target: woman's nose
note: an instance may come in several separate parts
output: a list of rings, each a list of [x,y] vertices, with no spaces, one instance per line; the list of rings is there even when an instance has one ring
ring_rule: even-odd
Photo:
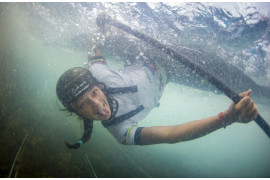
[[[99,107],[101,103],[98,99],[99,98],[89,98],[91,105],[95,107]]]

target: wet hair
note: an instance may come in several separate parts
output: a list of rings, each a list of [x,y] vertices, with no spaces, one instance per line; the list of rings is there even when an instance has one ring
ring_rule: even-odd
[[[68,148],[73,149],[77,149],[81,146],[80,145],[88,141],[91,137],[92,132],[93,128],[93,120],[84,118],[82,117],[73,109],[72,104],[74,102],[89,89],[93,88],[93,86],[98,85],[104,91],[106,86],[102,83],[98,83],[96,79],[94,78],[92,74],[88,69],[79,67],[75,67],[68,70],[61,75],[57,83],[56,90],[56,91],[58,99],[60,100],[64,107],[65,108],[61,108],[58,104],[59,109],[63,111],[71,112],[71,116],[74,113],[78,115],[81,119],[83,119],[84,128],[84,132],[82,137],[74,144],[70,144],[66,142],[65,143]]]
[[[69,144],[69,143],[65,141],[66,146],[71,149],[77,149],[81,146],[80,145],[86,142],[91,138],[93,127],[93,120],[87,119],[83,119],[84,128],[84,132],[82,137],[81,137],[79,141],[74,144]]]

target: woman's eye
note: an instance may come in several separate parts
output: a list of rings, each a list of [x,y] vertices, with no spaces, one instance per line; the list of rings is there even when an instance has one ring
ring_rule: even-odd
[[[98,90],[96,89],[93,91],[93,95],[96,95],[98,92]]]
[[[80,104],[80,108],[82,109],[86,106],[86,102],[84,102]]]

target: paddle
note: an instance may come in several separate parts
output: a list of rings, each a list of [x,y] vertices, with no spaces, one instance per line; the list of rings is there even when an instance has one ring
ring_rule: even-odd
[[[235,103],[238,103],[241,99],[241,97],[225,84],[207,71],[200,65],[193,62],[193,61],[181,54],[164,44],[128,26],[116,20],[105,14],[101,14],[97,17],[96,22],[98,26],[104,26],[105,24],[109,24],[122,30],[154,46],[158,49],[162,50],[162,52],[168,55],[177,60],[206,79],[215,86],[227,96]],[[264,119],[258,113],[258,115],[255,120],[255,121],[262,129],[268,136],[270,139],[270,127]]]

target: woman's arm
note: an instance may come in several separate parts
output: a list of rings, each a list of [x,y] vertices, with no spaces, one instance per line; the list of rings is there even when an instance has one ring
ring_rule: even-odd
[[[223,113],[223,122],[218,115],[204,119],[190,122],[183,124],[171,126],[149,127],[143,128],[141,132],[141,141],[143,145],[155,144],[164,143],[174,143],[191,140],[201,137],[221,128],[225,125],[229,125],[235,122],[247,123],[256,118],[258,112],[257,107],[254,103],[249,97],[251,90],[239,94],[244,98],[240,102],[236,104],[232,103],[228,110]]]

